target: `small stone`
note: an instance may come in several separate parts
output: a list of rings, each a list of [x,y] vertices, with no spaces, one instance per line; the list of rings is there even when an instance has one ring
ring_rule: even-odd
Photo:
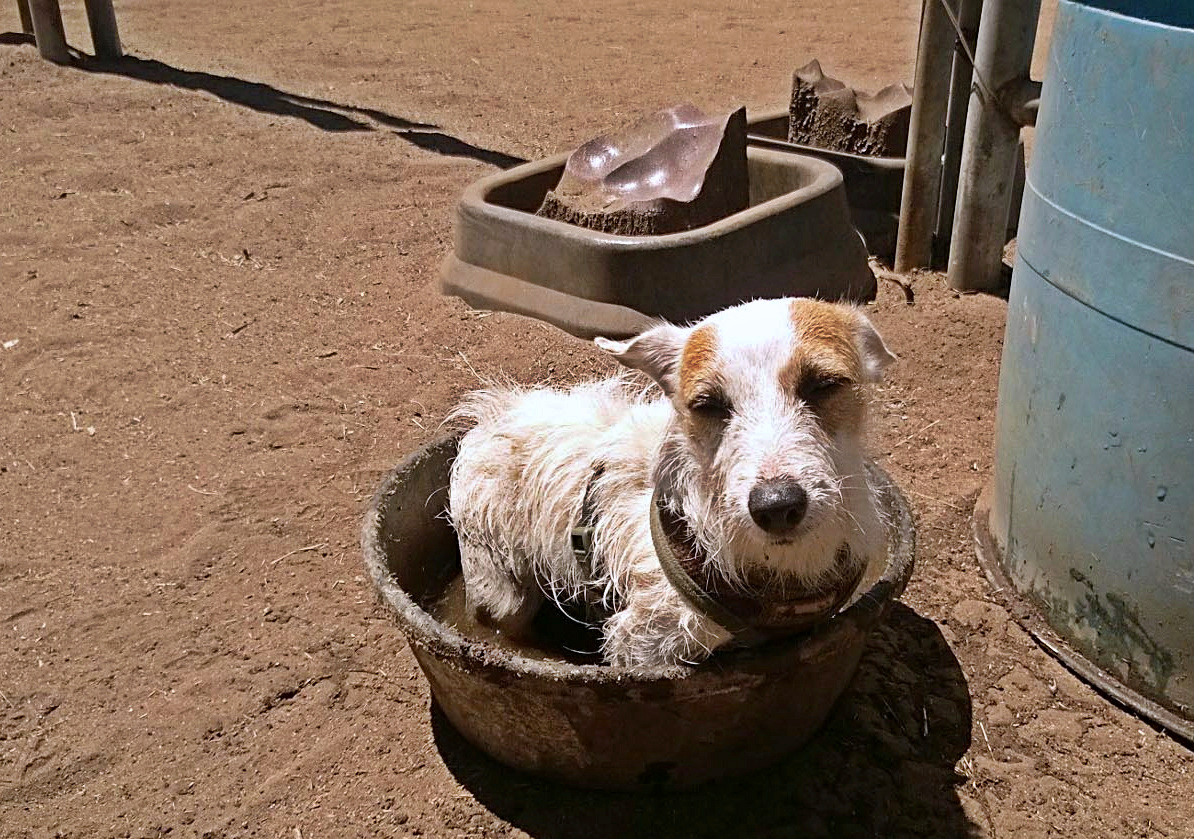
[[[1040,686],[1042,682],[1025,668],[1017,665],[996,683],[996,686],[1006,692],[1017,693],[1026,693],[1032,691]]]
[[[1006,705],[998,704],[994,704],[987,707],[984,712],[986,724],[990,726],[1009,726],[1015,723],[1016,719],[1013,713]]]
[[[1110,757],[1120,755],[1134,755],[1139,741],[1130,732],[1113,725],[1099,725],[1086,732],[1082,738],[1081,743],[1083,748],[1094,754]]]
[[[1035,718],[1024,726],[1024,733],[1034,738],[1041,735],[1054,737],[1069,743],[1077,743],[1089,726],[1080,712],[1061,709],[1042,709],[1037,714]]]
[[[979,600],[965,600],[957,603],[951,613],[951,620],[956,623],[972,630],[988,630],[1004,624],[1008,619],[1008,614],[1005,609],[995,604]]]
[[[1009,753],[1010,760],[998,760],[991,756],[980,754],[974,758],[974,765],[980,779],[987,778],[1002,781],[1018,781],[1031,776],[1035,770],[1034,762],[1026,756],[1013,753]]]

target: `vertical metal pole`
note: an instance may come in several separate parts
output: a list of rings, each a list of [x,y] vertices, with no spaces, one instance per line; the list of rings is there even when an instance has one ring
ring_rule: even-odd
[[[58,0],[28,0],[34,34],[39,53],[43,58],[56,63],[69,63],[71,59],[65,37]]]
[[[28,34],[34,34],[33,25],[28,4],[28,0],[17,0],[17,5],[23,33]]]
[[[120,58],[123,53],[118,31],[116,17],[111,0],[84,0],[96,57],[105,60],[114,60]]]
[[[1020,126],[995,97],[1007,84],[1028,78],[1041,0],[984,0],[975,59],[975,80],[968,110],[947,279],[953,288],[965,291],[998,290],[1002,284],[1002,257],[1011,197],[1015,158]]]
[[[933,227],[936,220],[946,111],[948,102],[951,49],[953,31],[940,0],[924,0],[917,54],[914,88],[894,266],[900,272],[930,265]],[[946,0],[956,5],[960,0]]]
[[[958,182],[958,176],[968,107],[973,79],[970,55],[974,55],[974,49],[983,0],[960,0],[958,14],[959,24],[967,44],[955,39],[949,101],[946,122],[940,195],[933,236],[932,268],[945,268],[949,254]]]

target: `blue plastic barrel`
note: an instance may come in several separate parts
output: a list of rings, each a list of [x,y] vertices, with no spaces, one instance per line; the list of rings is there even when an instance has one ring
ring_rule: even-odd
[[[1184,737],[1194,739],[1194,1],[1060,0],[1024,196],[1000,379],[994,481],[975,517],[980,536],[990,536],[984,562],[1033,605],[1049,639],[1073,667],[1104,689]]]

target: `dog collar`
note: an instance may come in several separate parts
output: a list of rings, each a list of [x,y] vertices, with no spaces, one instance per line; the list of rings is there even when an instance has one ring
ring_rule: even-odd
[[[847,569],[854,563],[859,566],[837,586],[796,597],[779,595],[767,596],[735,590],[724,578],[711,574],[689,527],[664,503],[657,487],[653,496],[650,511],[650,528],[653,545],[662,570],[673,587],[692,608],[730,633],[736,642],[745,645],[754,645],[770,639],[806,630],[835,613],[857,587],[863,574],[863,565],[851,562],[849,547],[844,545],[838,550],[835,561],[840,568]]]

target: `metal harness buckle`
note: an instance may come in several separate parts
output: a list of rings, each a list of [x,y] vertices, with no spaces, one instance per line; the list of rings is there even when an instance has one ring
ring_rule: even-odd
[[[591,575],[593,570],[594,528],[596,517],[592,496],[594,484],[604,475],[605,465],[599,462],[594,464],[592,473],[585,489],[578,524],[570,530],[570,545],[576,561]]]
[[[577,560],[587,565],[591,559],[593,547],[593,532],[594,528],[590,525],[581,525],[572,529],[570,533],[570,539],[572,551]]]

